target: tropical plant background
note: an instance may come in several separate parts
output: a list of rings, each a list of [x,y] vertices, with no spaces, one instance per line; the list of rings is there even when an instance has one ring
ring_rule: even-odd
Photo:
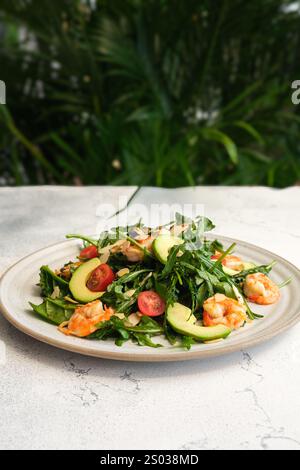
[[[58,0],[0,0],[0,79],[5,81],[7,88],[7,104],[0,106],[0,184],[122,184],[153,185],[170,187],[200,184],[252,185],[259,184],[280,187],[296,184],[300,181],[300,108],[291,103],[291,82],[300,77],[300,15],[299,2],[284,0]]]

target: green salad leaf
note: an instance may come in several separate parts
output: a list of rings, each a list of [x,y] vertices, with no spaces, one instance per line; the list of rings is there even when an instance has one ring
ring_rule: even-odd
[[[262,273],[267,275],[272,269],[276,263],[274,261],[268,265],[262,265],[253,267],[253,268],[242,271],[237,274],[235,274],[232,278],[236,283],[240,283],[244,281],[247,275],[257,273]]]
[[[72,304],[62,300],[54,299],[47,297],[40,305],[36,305],[30,302],[31,307],[37,314],[41,316],[45,319],[57,325],[58,325],[65,321],[69,320],[72,315],[75,308],[76,308],[76,304]]]
[[[151,337],[159,335],[163,333],[163,327],[153,319],[145,316],[141,318],[140,323],[136,326],[130,326],[126,318],[125,319],[121,319],[113,315],[110,320],[100,323],[97,331],[88,336],[89,339],[103,339],[107,337],[114,337],[117,345],[119,346],[130,339],[136,342],[140,345],[146,345],[152,347],[160,347],[151,341]]]
[[[40,272],[39,276],[40,276],[39,284],[41,288],[41,292],[43,297],[51,296],[56,286],[58,287],[62,297],[69,293],[68,282],[63,279],[55,274],[49,267],[45,265],[40,268]]]

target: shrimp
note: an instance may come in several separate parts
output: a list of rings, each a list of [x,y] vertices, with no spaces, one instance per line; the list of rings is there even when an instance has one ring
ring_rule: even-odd
[[[222,265],[230,269],[236,271],[242,271],[244,266],[242,260],[238,256],[232,255],[228,255],[221,261]],[[218,260],[221,256],[223,254],[217,251],[216,250],[215,255],[214,255],[210,258],[213,260]]]
[[[278,286],[269,278],[265,274],[257,272],[259,273],[255,273],[247,275],[244,283],[243,288],[245,294],[248,299],[253,302],[262,305],[267,305],[275,303],[279,300],[280,296],[280,292]]]
[[[66,335],[72,335],[80,337],[84,337],[94,332],[98,329],[97,326],[101,322],[109,320],[112,315],[114,314],[114,310],[110,307],[103,306],[101,300],[96,300],[85,305],[78,306],[75,310],[72,316],[69,321],[64,322],[58,327],[59,331],[60,331]]]
[[[131,243],[128,240],[124,239],[119,240],[113,244],[107,246],[103,248],[99,251],[101,262],[106,263],[109,258],[110,254],[121,253],[127,257],[128,261],[133,262],[138,262],[144,260],[144,254],[143,247],[150,251],[152,250],[152,244],[154,237],[145,234],[143,238],[135,239],[136,243],[138,243],[141,247],[141,248]]]
[[[141,248],[135,245],[132,245],[129,241],[124,243],[121,248],[121,252],[126,256],[129,261],[134,262],[138,262],[143,260],[144,258],[144,253],[143,248],[145,248],[150,251],[151,251],[154,238],[150,236],[149,235],[146,239],[136,240],[139,245],[141,245]]]
[[[246,306],[240,303],[236,300],[225,296],[225,295],[217,293],[213,296],[209,298],[204,302],[203,307],[204,310],[203,315],[203,322],[205,326],[212,326],[222,324],[232,329],[238,329],[244,324],[247,319]]]

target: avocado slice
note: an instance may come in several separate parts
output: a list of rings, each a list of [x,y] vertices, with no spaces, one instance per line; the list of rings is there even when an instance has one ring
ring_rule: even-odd
[[[161,263],[166,264],[170,249],[174,246],[177,245],[181,244],[184,242],[181,238],[169,235],[159,235],[153,242],[152,246],[154,254]]]
[[[225,266],[222,266],[222,269],[225,274],[232,276],[238,274],[240,272],[242,271],[240,271],[234,270]]]
[[[233,270],[225,266],[223,266],[223,271],[227,274],[232,276],[241,272],[245,270],[251,269],[255,267],[255,264],[248,262],[244,262],[243,265],[243,269],[240,271]]]
[[[85,262],[77,268],[74,272],[72,276],[69,284],[69,288],[74,298],[78,301],[83,303],[87,303],[97,299],[104,293],[102,292],[94,292],[87,288],[86,284],[88,280],[90,275],[102,262],[98,258],[94,258]]]
[[[247,270],[255,268],[256,265],[254,263],[250,262],[244,262],[243,265],[243,270]]]
[[[169,306],[166,313],[167,319],[168,322],[175,331],[186,336],[189,336],[199,341],[207,341],[214,340],[227,337],[231,333],[231,329],[222,324],[210,327],[199,326],[195,324],[197,320],[195,316],[191,312],[189,308],[179,303],[175,303]]]

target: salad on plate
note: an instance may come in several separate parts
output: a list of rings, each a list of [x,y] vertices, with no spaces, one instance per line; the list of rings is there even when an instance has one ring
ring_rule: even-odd
[[[258,266],[233,254],[235,244],[225,248],[218,240],[208,239],[205,234],[215,227],[208,218],[200,216],[193,220],[176,213],[175,220],[165,225],[154,228],[146,227],[141,221],[131,226],[113,228],[102,233],[98,239],[70,233],[66,238],[76,238],[84,242],[76,260],[67,261],[60,269],[53,270],[48,266],[41,266],[39,284],[43,301],[40,305],[30,304],[35,313],[57,326],[62,334],[94,340],[114,339],[117,347],[130,340],[141,346],[160,347],[159,336],[165,337],[171,345],[190,349],[193,343],[219,341],[228,337],[233,330],[238,330],[250,322],[263,317],[253,311],[253,304],[268,305],[276,303],[280,298],[280,288],[268,277],[274,263]]]

